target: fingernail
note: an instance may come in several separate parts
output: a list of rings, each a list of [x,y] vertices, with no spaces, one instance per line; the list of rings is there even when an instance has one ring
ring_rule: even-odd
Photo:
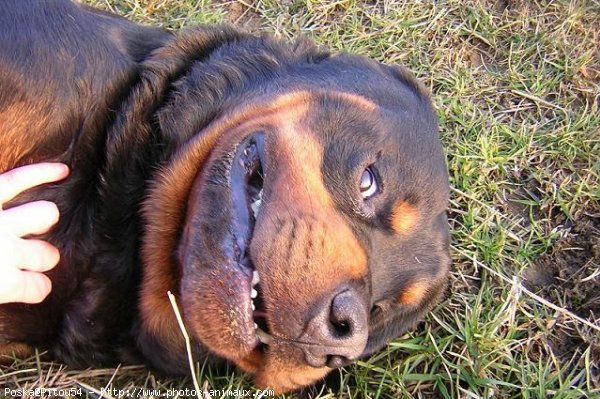
[[[49,295],[52,289],[52,283],[50,279],[49,278],[45,278],[47,279],[42,280],[44,285],[42,288],[44,298]]]
[[[62,166],[63,170],[63,174],[68,175],[70,172],[70,167],[69,169],[68,165],[64,164],[61,163],[60,165]]]

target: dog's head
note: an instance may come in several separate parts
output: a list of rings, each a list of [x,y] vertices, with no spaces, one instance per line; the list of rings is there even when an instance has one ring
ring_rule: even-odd
[[[349,55],[290,61],[279,54],[268,67],[251,63],[252,73],[240,67],[234,72],[242,84],[235,91],[230,80],[215,115],[181,146],[163,169],[145,207],[149,226],[144,245],[145,267],[141,307],[146,334],[160,337],[161,342],[180,342],[165,290],[176,291],[188,330],[203,347],[255,375],[258,386],[283,392],[309,385],[333,369],[374,352],[413,325],[436,302],[444,288],[449,266],[447,217],[448,175],[438,135],[436,118],[425,90],[405,70]],[[178,92],[162,113],[163,130],[176,129],[179,116],[191,112],[203,113],[203,105],[192,93],[207,89],[201,83],[205,74],[227,81],[204,62],[177,84]],[[228,61],[228,69],[243,64]]]

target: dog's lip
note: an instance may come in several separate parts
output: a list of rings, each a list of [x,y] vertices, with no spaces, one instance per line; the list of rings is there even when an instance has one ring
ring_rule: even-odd
[[[251,215],[252,211],[248,191],[249,180],[257,167],[260,167],[265,164],[264,141],[264,137],[262,133],[258,133],[248,136],[239,143],[235,152],[232,163],[230,173],[230,191],[233,213],[231,230],[234,238],[233,248],[234,252],[233,254],[234,259],[238,260],[243,269],[251,279],[253,267],[247,253],[252,236],[255,220]],[[256,149],[256,154],[247,154],[252,149]],[[258,166],[254,164],[254,162],[258,162]]]
[[[254,316],[255,310],[252,296],[255,296],[258,273],[255,269],[249,254],[249,250],[255,223],[255,217],[249,192],[251,183],[250,179],[254,176],[258,168],[264,167],[266,159],[265,154],[264,133],[258,132],[245,137],[236,147],[231,164],[230,175],[230,199],[232,207],[231,234],[230,253],[227,254],[237,267],[243,276],[242,283],[236,295],[232,296],[233,301],[238,302],[239,307],[245,314],[239,328],[243,329],[240,336],[246,337],[245,344],[257,351],[261,347],[261,341],[256,326]]]

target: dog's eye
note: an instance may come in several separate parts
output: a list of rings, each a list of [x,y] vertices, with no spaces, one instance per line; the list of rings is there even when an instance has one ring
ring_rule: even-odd
[[[379,191],[377,182],[375,177],[375,173],[373,171],[371,165],[364,170],[364,171],[360,179],[360,191],[362,196],[365,200],[370,198],[376,194]]]

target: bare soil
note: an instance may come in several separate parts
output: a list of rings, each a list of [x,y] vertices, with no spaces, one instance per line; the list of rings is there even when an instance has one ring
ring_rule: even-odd
[[[564,238],[557,240],[549,250],[538,258],[532,267],[525,271],[525,275],[529,287],[547,299],[600,326],[600,204],[594,203],[579,215]],[[600,333],[590,328],[567,328],[561,323],[556,323],[548,331],[547,342],[554,355],[566,362],[573,361],[577,363],[583,361],[580,356],[589,348],[595,384],[600,387]]]

